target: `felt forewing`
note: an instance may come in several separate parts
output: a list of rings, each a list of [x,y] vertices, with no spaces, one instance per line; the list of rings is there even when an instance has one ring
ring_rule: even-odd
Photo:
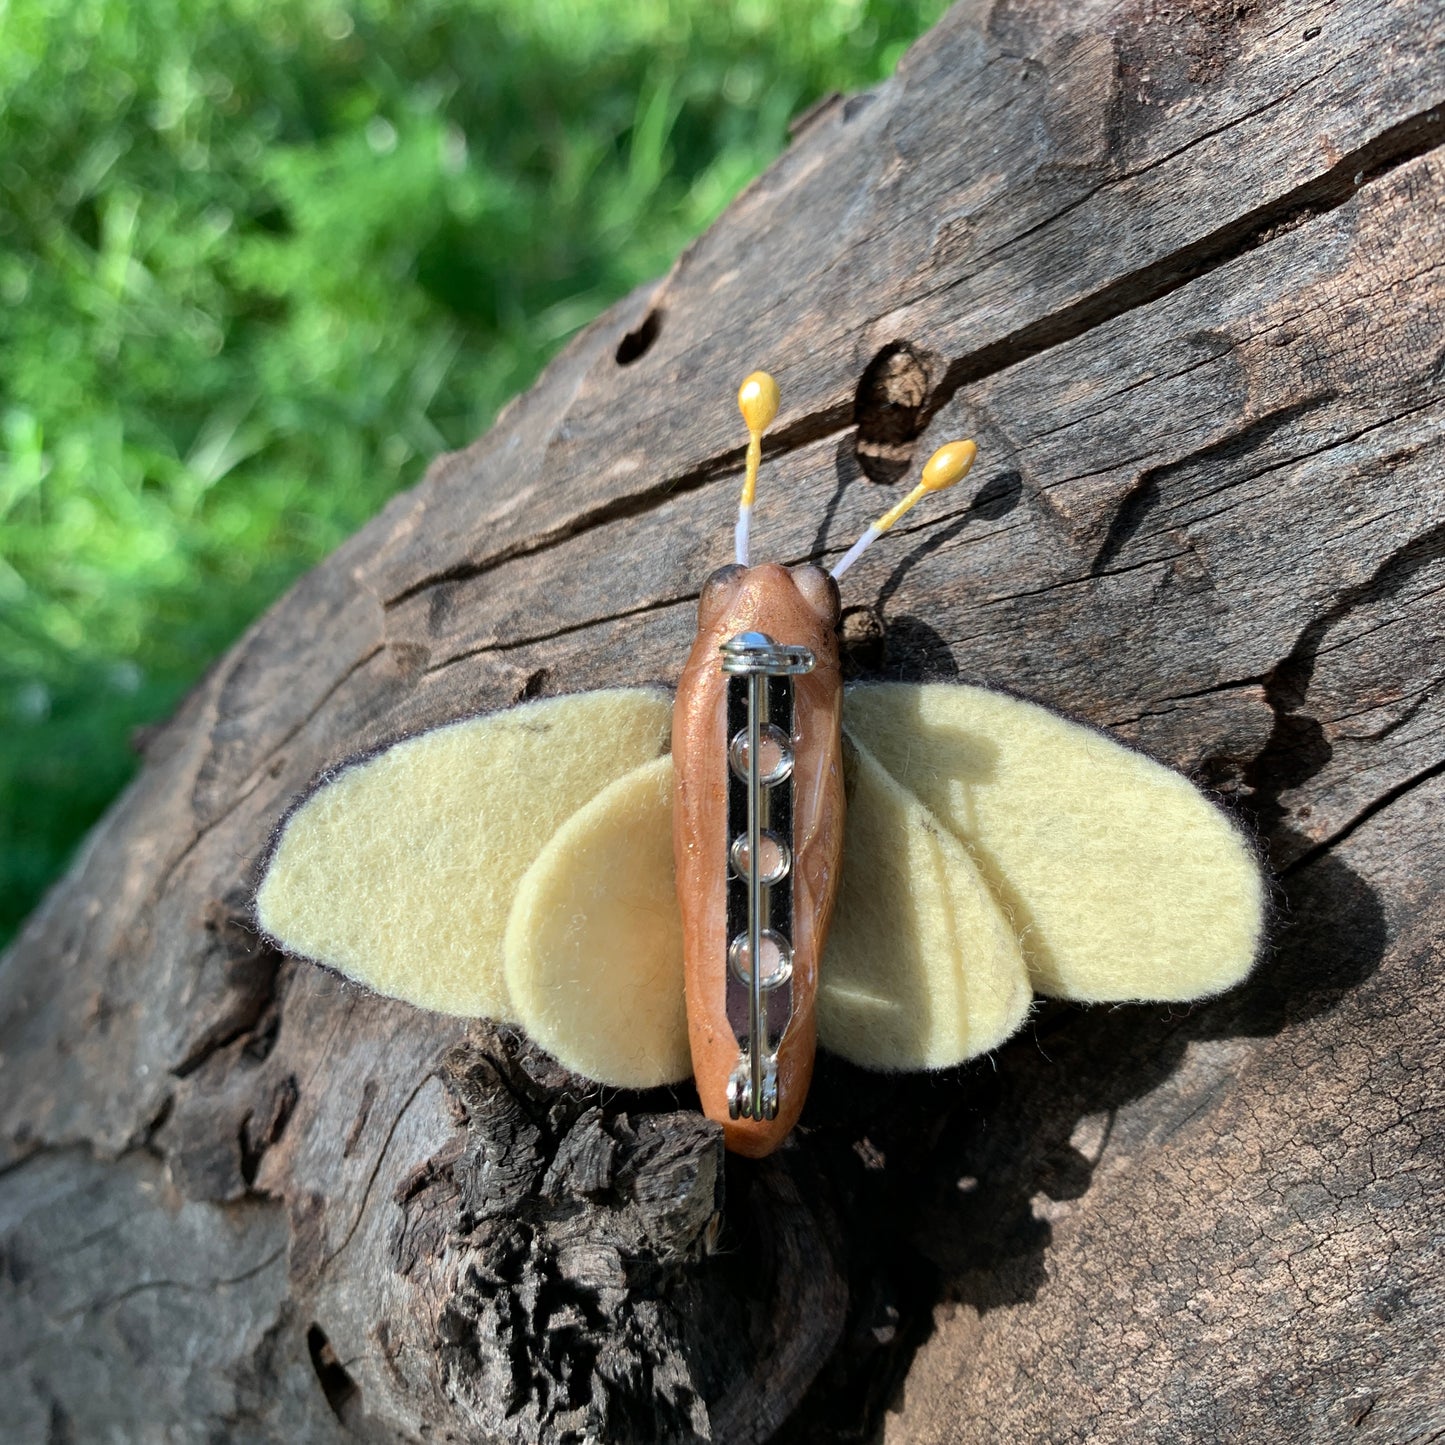
[[[469,1016],[514,1017],[504,978],[502,940],[519,881],[561,825],[609,783],[665,752],[670,728],[670,696],[660,690],[618,689],[548,699],[447,725],[404,740],[322,782],[283,822],[256,898],[257,922],[285,950],[329,965],[372,989],[436,1011]]]
[[[1190,999],[1220,992],[1247,975],[1260,945],[1266,891],[1255,856],[1240,830],[1181,775],[1103,735],[1028,702],[979,688],[959,685],[877,684],[852,688],[845,699],[845,726],[901,785],[910,791],[962,841],[1018,933],[1033,985],[1042,994],[1081,1001]]]

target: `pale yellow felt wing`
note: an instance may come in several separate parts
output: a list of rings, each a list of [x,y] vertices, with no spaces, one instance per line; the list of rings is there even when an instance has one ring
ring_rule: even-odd
[[[617,689],[542,700],[422,732],[324,778],[281,823],[255,901],[259,926],[286,951],[329,965],[376,991],[443,1013],[512,1019],[504,977],[503,938],[519,882],[559,828],[608,784],[666,752],[670,731],[671,697],[661,689]]]
[[[853,738],[848,746],[846,823],[841,885],[820,971],[818,1003],[819,1040],[826,1048],[868,1068],[899,1069],[946,1068],[995,1047],[1020,1027],[1033,995],[1015,934],[961,842]]]
[[[949,684],[873,684],[851,688],[845,699],[845,729],[962,841],[1016,929],[1035,990],[1050,996],[1079,1000],[1185,1000],[1217,993],[1245,977],[1261,944],[1266,893],[1254,851],[1228,818],[1181,775],[1106,736],[1034,704],[981,688]]]
[[[622,1087],[650,1087],[687,1078],[691,1072],[683,977],[683,933],[674,880],[672,825],[672,758],[662,757],[618,778],[569,819],[546,846],[520,882],[505,938],[507,987],[518,1019],[530,1036],[571,1069],[604,1083]]]

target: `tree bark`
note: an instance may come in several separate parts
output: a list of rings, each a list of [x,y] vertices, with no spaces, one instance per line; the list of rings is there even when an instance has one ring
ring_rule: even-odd
[[[1413,0],[1222,4],[1215,0],[966,0],[873,93],[827,102],[799,124],[792,148],[661,281],[601,317],[472,448],[451,456],[273,607],[146,742],[144,766],[0,968],[0,1364],[11,1439],[367,1440],[1424,1441],[1445,1436],[1441,993],[1445,478],[1442,438],[1445,80],[1440,9]],[[673,677],[688,646],[700,580],[726,559],[742,450],[731,388],[758,365],[779,377],[784,408],[766,449],[754,538],[768,558],[836,558],[935,444],[971,433],[982,455],[971,495],[931,506],[847,578],[844,640],[855,672],[981,680],[1083,716],[1194,774],[1255,821],[1277,877],[1274,941],[1247,986],[1197,1008],[1045,1009],[996,1057],[941,1076],[872,1078],[825,1058],[791,1146],[763,1164],[727,1159],[685,1090],[631,1096],[588,1088],[508,1031],[423,1014],[261,949],[245,921],[251,871],[286,801],[324,765],[395,735],[528,696]]]

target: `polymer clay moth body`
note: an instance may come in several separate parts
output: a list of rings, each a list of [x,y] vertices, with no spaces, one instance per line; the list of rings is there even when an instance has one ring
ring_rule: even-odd
[[[841,732],[842,688],[837,645],[837,588],[821,569],[765,566],[728,568],[710,578],[700,600],[698,633],[678,684],[673,723],[675,871],[684,932],[685,985],[693,1072],[705,1111],[724,1122],[730,1148],[753,1155],[770,1152],[797,1121],[813,1070],[819,967],[840,879],[845,813]]]
[[[326,772],[277,825],[256,895],[257,924],[279,947],[423,1008],[515,1022],[571,1069],[602,1083],[635,1089],[694,1078],[705,1113],[721,1123],[728,1148],[754,1157],[772,1152],[799,1119],[818,1043],[867,1068],[943,1068],[993,1049],[1021,1025],[1036,993],[1080,1001],[1189,1000],[1225,989],[1248,973],[1261,937],[1265,888],[1251,847],[1231,822],[1180,775],[1092,730],[1018,698],[959,684],[842,685],[838,659],[839,577],[916,502],[959,481],[974,461],[972,442],[950,443],[932,456],[916,489],[870,527],[833,569],[750,564],[750,520],[762,434],[778,409],[772,379],[755,372],[738,395],[751,436],[732,565],[713,573],[700,593],[697,634],[672,699],[660,688],[615,689],[549,699],[443,725]]]

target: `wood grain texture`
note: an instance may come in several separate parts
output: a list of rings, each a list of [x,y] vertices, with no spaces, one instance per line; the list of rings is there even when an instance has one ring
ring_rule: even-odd
[[[661,280],[600,318],[472,448],[445,459],[262,618],[147,743],[145,766],[0,966],[0,1369],[13,1439],[444,1440],[1433,1440],[1445,1432],[1440,1000],[1442,715],[1445,28],[1435,5],[1192,0],[965,0],[876,92],[819,106],[787,152]],[[824,1059],[794,1145],[764,1163],[727,1160],[686,1094],[596,1095],[508,1033],[421,1014],[259,949],[245,921],[250,872],[286,802],[324,765],[393,735],[526,696],[675,677],[705,575],[726,558],[743,443],[730,392],[756,366],[779,377],[784,405],[765,454],[753,537],[761,558],[835,559],[933,445],[967,432],[982,450],[968,494],[913,516],[846,579],[845,656],[857,672],[1003,685],[1103,725],[1201,778],[1257,822],[1279,877],[1276,942],[1247,987],[1200,1009],[1046,1009],[994,1060],[941,1076],[877,1079]]]

